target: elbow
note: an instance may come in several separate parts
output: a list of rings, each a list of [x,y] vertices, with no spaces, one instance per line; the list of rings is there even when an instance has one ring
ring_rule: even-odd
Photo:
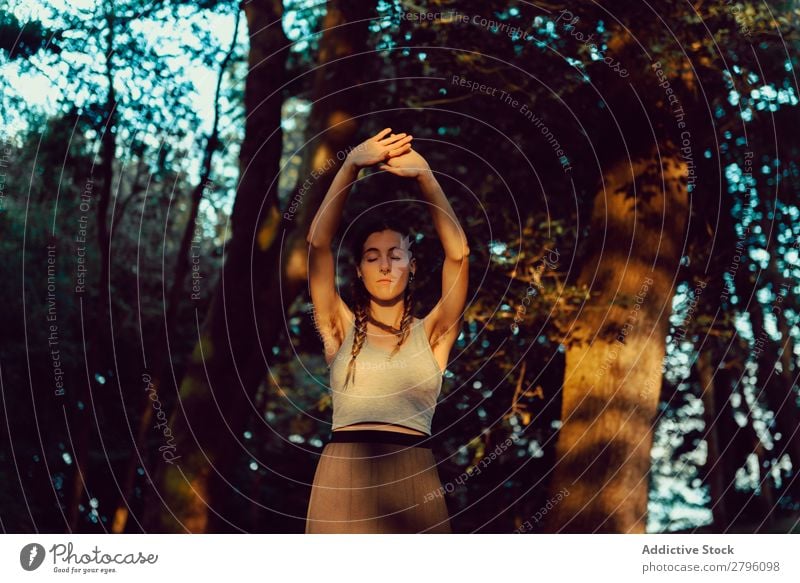
[[[309,230],[309,232],[306,237],[307,246],[310,248],[320,248],[326,246],[323,242],[319,240],[319,237],[314,237]]]
[[[458,262],[462,262],[466,260],[469,255],[470,251],[469,247],[465,244],[460,253],[452,253],[447,255],[447,259],[451,261]]]

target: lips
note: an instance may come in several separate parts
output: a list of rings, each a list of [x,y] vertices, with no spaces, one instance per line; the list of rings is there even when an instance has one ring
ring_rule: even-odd
[[[382,279],[378,280],[378,283],[391,283],[391,280],[389,279]]]

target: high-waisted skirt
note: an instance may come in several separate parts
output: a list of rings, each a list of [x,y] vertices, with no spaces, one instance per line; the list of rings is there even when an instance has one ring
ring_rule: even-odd
[[[452,533],[442,487],[430,445],[430,437],[383,430],[343,430],[332,432],[331,440],[324,447],[314,477],[306,519],[306,533]]]

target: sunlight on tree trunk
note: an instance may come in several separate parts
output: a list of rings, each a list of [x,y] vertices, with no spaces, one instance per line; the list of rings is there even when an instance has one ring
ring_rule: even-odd
[[[622,160],[606,174],[604,187],[595,198],[592,218],[591,253],[577,281],[592,292],[579,314],[567,351],[562,410],[562,423],[556,449],[556,466],[550,488],[552,494],[564,489],[570,493],[549,513],[548,532],[574,532],[641,533],[645,531],[653,422],[658,403],[675,274],[678,268],[688,215],[685,165],[671,149],[658,168],[659,152],[655,149],[634,161]]]

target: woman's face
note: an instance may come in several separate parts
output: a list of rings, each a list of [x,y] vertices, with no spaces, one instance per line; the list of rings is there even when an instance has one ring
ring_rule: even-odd
[[[357,271],[361,277],[368,292],[375,298],[381,300],[391,300],[402,294],[405,290],[409,278],[409,274],[415,271],[415,259],[411,256],[409,239],[392,230],[386,230],[373,233],[366,239],[363,247],[362,258]]]

